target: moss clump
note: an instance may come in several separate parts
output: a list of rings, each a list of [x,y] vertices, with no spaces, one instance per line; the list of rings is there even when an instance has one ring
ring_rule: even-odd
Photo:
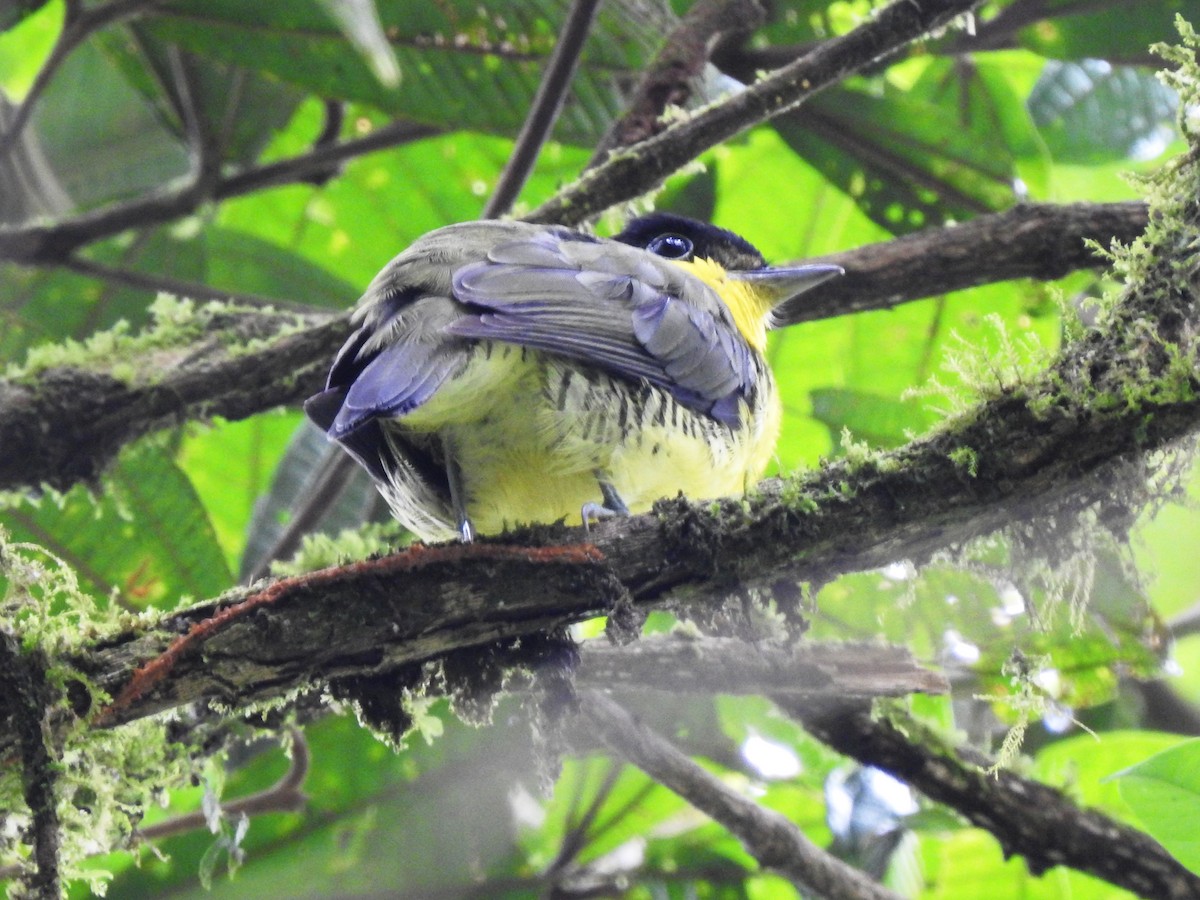
[[[54,794],[60,826],[60,870],[65,880],[85,879],[93,893],[103,894],[109,872],[81,865],[84,859],[104,851],[130,846],[145,808],[164,801],[166,789],[190,781],[198,751],[169,740],[165,723],[151,718],[114,729],[94,729],[88,715],[111,699],[70,662],[71,657],[97,636],[119,630],[125,617],[99,608],[81,591],[73,571],[56,557],[35,545],[11,542],[0,529],[0,619],[26,652],[38,651],[48,662],[45,679],[55,700],[45,711],[47,748],[55,764]],[[9,826],[0,830],[0,866],[14,866],[23,871],[32,869],[31,847],[23,841],[33,813],[25,805],[20,766],[9,766],[0,771],[0,809],[5,809]],[[13,880],[9,895],[19,894],[22,884]]]

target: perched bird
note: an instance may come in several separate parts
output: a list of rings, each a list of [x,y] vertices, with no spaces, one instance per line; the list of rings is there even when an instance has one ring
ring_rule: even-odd
[[[656,214],[637,219],[611,240],[560,227],[496,221],[460,223],[428,233],[391,261],[372,281],[353,316],[357,329],[336,356],[325,389],[305,403],[307,415],[369,471],[396,517],[424,541],[497,533],[520,523],[588,520],[604,515],[646,511],[656,499],[679,493],[699,499],[739,494],[761,477],[777,441],[782,408],[763,351],[775,306],[843,271],[827,264],[770,269],[754,246],[732,232],[676,215]]]

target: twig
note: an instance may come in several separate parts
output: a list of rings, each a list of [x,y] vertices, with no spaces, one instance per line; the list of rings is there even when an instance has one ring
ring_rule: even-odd
[[[327,314],[329,310],[288,300],[220,289],[206,284],[109,265],[75,255],[70,257],[61,264],[63,268],[98,279],[142,290],[171,293],[179,297],[202,301],[230,301],[240,305],[279,309],[310,315]]]
[[[886,900],[898,900],[899,896],[813,844],[795,825],[775,811],[766,809],[739,795],[609,699],[594,691],[580,697],[580,713],[601,740],[636,766],[725,827],[763,867],[779,873],[804,890],[810,890],[823,897]]]
[[[1082,809],[1058,790],[1006,770],[984,771],[989,762],[970,750],[959,750],[960,755],[936,748],[934,740],[915,742],[889,723],[873,718],[869,708],[838,703],[824,706],[781,700],[780,705],[794,715],[810,733],[830,747],[867,765],[876,766],[919,789],[925,795],[952,808],[996,837],[1007,855],[1020,854],[1035,875],[1061,864],[1085,872],[1140,895],[1168,900],[1194,900],[1200,896],[1200,877],[1188,871],[1148,835],[1119,823],[1098,811]]]
[[[166,193],[141,197],[53,224],[0,228],[0,259],[29,264],[60,263],[84,245],[135,228],[165,223],[192,213],[206,202],[227,199],[270,187],[299,182],[328,172],[331,165],[378,150],[393,147],[437,133],[439,129],[398,121],[380,128],[365,137],[329,146],[319,146],[292,158],[250,168],[218,180],[209,192],[197,191],[193,182]]]
[[[517,137],[512,154],[499,177],[497,185],[481,214],[481,218],[494,218],[507,212],[515,200],[533,168],[539,153],[561,111],[600,0],[573,0],[559,38],[548,61],[530,110]]]
[[[875,643],[829,643],[807,642],[786,646],[714,637],[692,640],[665,638],[646,638],[623,647],[588,641],[581,649],[575,680],[581,687],[634,692],[662,691],[672,694],[755,694],[780,693],[795,697],[862,698],[908,695],[914,693],[945,693],[950,689],[944,676],[919,665],[906,648]]]
[[[619,201],[630,199],[656,186],[662,179],[713,146],[754,125],[799,105],[805,98],[863,68],[885,54],[932,31],[976,6],[979,0],[897,0],[866,23],[847,34],[821,44],[805,57],[752,85],[744,91],[716,103],[659,134],[609,159],[525,217],[528,221],[576,224]]]
[[[302,731],[291,729],[292,756],[288,771],[273,786],[242,798],[224,801],[219,806],[225,816],[253,816],[276,812],[296,812],[304,809],[309,801],[302,789],[310,768],[311,755]],[[208,821],[204,812],[198,811],[171,818],[137,830],[133,840],[142,841],[160,840],[207,827]]]

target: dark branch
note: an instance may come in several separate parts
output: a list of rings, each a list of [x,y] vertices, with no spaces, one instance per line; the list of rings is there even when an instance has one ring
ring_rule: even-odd
[[[837,704],[826,708],[783,700],[781,704],[795,715],[817,739],[864,764],[881,768],[966,817],[974,824],[994,834],[1006,854],[1021,854],[1035,876],[1059,864],[1086,872],[1139,895],[1174,900],[1200,897],[1200,877],[1189,871],[1147,835],[1096,811],[1082,809],[1058,790],[1006,770],[984,771],[989,762],[967,748],[958,754],[936,748],[936,741],[913,742],[888,722],[875,720],[868,709]]]
[[[737,793],[609,699],[594,691],[580,697],[580,713],[603,743],[729,830],[763,867],[779,873],[798,886],[821,897],[861,900],[898,900],[899,896],[812,843],[797,826],[779,813],[760,806]]]
[[[142,228],[165,223],[190,214],[207,202],[218,201],[268,188],[327,176],[331,168],[342,162],[379,150],[396,146],[437,133],[438,129],[405,122],[396,122],[378,129],[367,136],[333,145],[322,145],[296,157],[250,168],[215,180],[210,187],[195,181],[176,189],[144,197],[77,216],[55,224],[0,228],[0,259],[27,264],[59,264],[84,245],[115,235],[132,228]]]
[[[821,44],[805,57],[759,81],[742,92],[723,100],[616,156],[596,168],[525,217],[528,221],[576,224],[614,204],[638,196],[659,184],[664,178],[707,150],[752,126],[799,105],[808,96],[839,81],[883,56],[972,9],[979,0],[897,0],[854,31]]]
[[[143,366],[137,381],[120,381],[106,373],[118,360],[97,360],[96,369],[52,368],[24,381],[0,381],[0,429],[6,451],[0,455],[0,488],[46,484],[65,490],[77,482],[93,482],[124,444],[153,431],[218,415],[237,420],[279,405],[296,404],[322,386],[327,363],[344,338],[348,326],[341,317],[288,334],[305,320],[292,316],[247,313],[222,321],[220,316],[201,316],[196,334],[184,335],[178,346],[157,348],[149,361],[144,352],[128,362]],[[239,352],[252,340],[264,340],[264,348],[253,353]]]
[[[1087,242],[1108,248],[1113,241],[1126,245],[1141,234],[1147,223],[1146,204],[1134,201],[1121,203],[1027,204],[944,228],[928,229],[889,241],[822,257],[815,261],[840,264],[847,272],[779,309],[778,322],[783,325],[863,311],[888,308],[904,302],[999,281],[1022,278],[1053,280],[1079,269],[1100,267],[1107,263]]]
[[[519,194],[534,166],[541,149],[560,113],[568,92],[600,0],[573,0],[572,4],[545,70],[530,109],[515,143],[513,151],[480,218],[494,218],[507,212]]]
[[[37,900],[58,900],[61,894],[59,863],[60,827],[56,795],[57,763],[47,743],[50,737],[50,711],[55,701],[47,676],[48,661],[42,650],[28,651],[22,647],[20,638],[0,630],[0,683],[4,684],[0,698],[0,710],[15,728],[20,759],[24,798],[32,820],[28,839],[33,846],[33,870],[26,874],[25,883],[29,895]]]

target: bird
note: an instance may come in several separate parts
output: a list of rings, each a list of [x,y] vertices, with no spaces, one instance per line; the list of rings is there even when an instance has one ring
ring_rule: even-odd
[[[656,500],[681,493],[696,500],[738,496],[760,480],[775,451],[783,409],[764,351],[777,306],[844,271],[838,266],[815,264],[770,268],[754,245],[729,229],[659,211],[634,219],[610,239],[562,226],[493,219],[458,223],[427,233],[390,261],[370,283],[352,316],[353,332],[333,361],[324,390],[305,402],[307,416],[367,470],[393,513],[420,541],[470,540],[525,524],[559,522],[587,527],[600,518],[648,511]]]

